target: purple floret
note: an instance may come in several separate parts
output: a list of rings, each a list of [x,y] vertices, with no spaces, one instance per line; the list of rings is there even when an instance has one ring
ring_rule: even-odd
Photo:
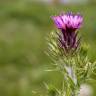
[[[83,21],[83,19],[81,15],[77,14],[76,15],[71,13],[65,13],[67,14],[63,14],[58,16],[53,16],[52,18],[55,23],[55,24],[57,27],[57,28],[66,30],[68,28],[75,29],[79,29],[80,28]]]

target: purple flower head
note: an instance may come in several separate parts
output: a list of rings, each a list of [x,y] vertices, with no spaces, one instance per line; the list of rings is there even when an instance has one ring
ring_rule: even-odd
[[[76,14],[76,15],[71,13],[71,12],[65,14],[64,13],[58,16],[53,16],[52,18],[55,23],[55,24],[57,27],[57,28],[65,30],[70,29],[79,29],[81,26],[83,19],[81,15],[80,14]]]
[[[60,48],[63,48],[66,53],[69,53],[70,51],[73,52],[78,48],[80,42],[80,38],[78,38],[78,33],[75,31],[80,28],[83,21],[83,17],[79,14],[76,14],[76,15],[70,12],[71,13],[68,13],[64,14],[64,13],[58,16],[53,16],[52,18],[55,23],[56,26],[58,26],[56,27],[62,31],[59,33],[59,39],[58,37],[59,41]]]

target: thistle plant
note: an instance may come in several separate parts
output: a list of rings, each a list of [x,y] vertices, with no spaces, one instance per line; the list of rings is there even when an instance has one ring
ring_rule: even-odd
[[[70,12],[68,13],[63,13],[58,16],[52,16],[52,20],[53,20],[58,30],[50,33],[48,39],[48,52],[47,52],[50,57],[51,57],[54,64],[55,69],[61,73],[63,77],[61,89],[56,88],[52,88],[52,87],[45,85],[47,86],[49,95],[47,96],[78,96],[81,84],[82,84],[88,81],[88,80],[92,80],[91,75],[94,74],[95,74],[96,64],[96,62],[90,62],[90,61],[87,54],[88,52],[88,48],[87,44],[83,43],[81,43],[81,36],[79,34],[79,29],[81,28],[83,21],[83,17],[78,13],[79,14],[74,14]]]

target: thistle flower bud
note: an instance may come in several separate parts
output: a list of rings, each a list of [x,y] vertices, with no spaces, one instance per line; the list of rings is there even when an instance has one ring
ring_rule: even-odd
[[[83,17],[78,14],[74,15],[76,14],[68,13],[63,14],[58,16],[53,16],[52,18],[57,28],[60,29],[61,32],[57,35],[59,35],[58,41],[59,39],[59,44],[60,48],[65,49],[63,50],[67,53],[71,53],[69,52],[73,53],[78,47],[80,43],[80,38],[78,38],[78,34],[77,30],[80,28],[83,21]]]

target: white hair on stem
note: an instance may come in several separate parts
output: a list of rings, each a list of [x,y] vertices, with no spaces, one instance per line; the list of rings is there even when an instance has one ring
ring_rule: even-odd
[[[93,90],[91,86],[87,84],[82,84],[80,88],[80,91],[78,96],[93,96],[92,93],[93,95]]]

